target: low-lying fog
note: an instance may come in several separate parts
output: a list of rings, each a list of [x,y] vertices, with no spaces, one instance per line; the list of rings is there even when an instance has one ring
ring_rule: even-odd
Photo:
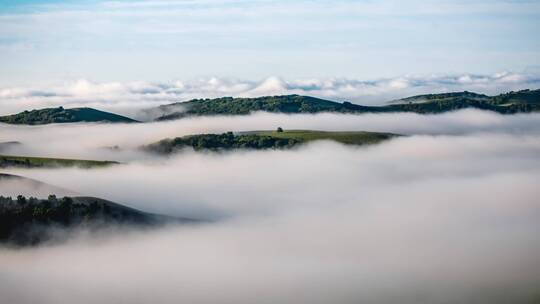
[[[99,236],[80,235],[66,244],[29,249],[0,249],[0,293],[2,302],[16,303],[524,303],[538,301],[540,290],[540,114],[506,116],[472,110],[425,117],[414,114],[347,115],[324,114],[294,116],[258,113],[247,117],[198,118],[162,123],[127,125],[62,125],[31,127],[0,126],[0,141],[20,141],[16,153],[123,160],[124,164],[103,169],[10,169],[3,172],[29,177],[79,193],[108,199],[147,211],[214,220],[204,225],[171,227],[145,232],[120,232]],[[328,142],[317,142],[294,150],[217,153],[187,152],[166,158],[134,152],[131,148],[164,138],[192,133],[272,129],[278,126],[288,129],[359,130],[390,132],[410,135],[372,146],[357,147]],[[127,149],[116,152],[100,148],[115,145]]]
[[[0,124],[0,143],[5,142],[17,141],[22,144],[6,146],[0,153],[21,155],[99,159],[125,161],[148,158],[148,156],[136,151],[138,147],[166,138],[201,133],[220,133],[229,131],[274,130],[278,127],[286,129],[305,129],[339,131],[363,131],[390,132],[407,135],[457,135],[483,133],[528,134],[540,134],[540,114],[501,115],[491,112],[470,109],[438,115],[422,115],[413,113],[348,115],[331,113],[293,115],[264,113],[262,112],[247,116],[227,116],[188,118],[174,121],[136,124],[60,124],[40,126],[24,126]]]

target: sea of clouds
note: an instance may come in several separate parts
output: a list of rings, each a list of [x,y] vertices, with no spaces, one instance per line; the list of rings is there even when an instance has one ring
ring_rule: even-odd
[[[175,121],[143,124],[80,124],[37,126],[0,126],[0,142],[18,140],[21,144],[10,147],[12,153],[119,160],[123,164],[101,169],[10,169],[3,172],[32,178],[76,193],[104,198],[146,211],[209,220],[203,224],[192,226],[171,226],[149,231],[108,230],[105,235],[89,235],[82,232],[66,243],[27,249],[0,249],[0,294],[6,303],[356,303],[527,303],[538,299],[540,276],[540,187],[540,114],[527,114],[506,116],[474,109],[438,115],[420,115],[408,113],[352,115],[327,114],[293,115],[258,113],[242,117],[201,117]],[[279,125],[287,129],[366,130],[397,133],[406,135],[372,146],[349,146],[322,141],[291,150],[241,151],[222,153],[197,153],[189,150],[166,158],[142,152],[136,148],[162,138],[196,133],[272,129]],[[119,149],[105,148],[118,144]]]

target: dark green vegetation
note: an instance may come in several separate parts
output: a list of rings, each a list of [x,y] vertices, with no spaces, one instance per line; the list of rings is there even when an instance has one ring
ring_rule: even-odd
[[[160,106],[160,111],[170,114],[161,116],[156,120],[167,120],[193,116],[224,115],[244,115],[257,111],[262,111],[278,113],[318,113],[323,112],[346,113],[374,113],[397,112],[411,112],[425,114],[441,113],[466,108],[474,108],[493,111],[501,114],[526,113],[540,110],[540,90],[525,90],[517,92],[511,92],[495,96],[490,96],[468,92],[463,92],[421,95],[398,100],[389,105],[381,106],[364,106],[350,103],[345,101],[341,103],[307,96],[294,95],[276,96],[270,96],[255,98],[237,98],[227,97],[212,99],[200,99]]]
[[[0,196],[0,243],[11,245],[33,245],[46,241],[63,241],[79,228],[83,228],[90,232],[102,231],[110,228],[131,227],[149,228],[168,223],[175,223],[184,224],[201,222],[193,219],[166,216],[148,213],[109,201],[94,197],[72,196],[58,197],[50,194],[47,199],[41,199],[19,195],[15,198]],[[48,189],[52,194],[58,191],[65,193],[69,191],[34,180],[15,175],[0,173],[0,183],[20,183],[32,188]]]
[[[61,123],[86,122],[100,122],[121,123],[136,122],[135,120],[119,115],[90,108],[80,108],[64,109],[62,106],[57,108],[48,108],[36,110],[26,111],[16,114],[4,116],[0,116],[0,122],[12,124],[41,125],[39,124]]]
[[[65,197],[61,198],[51,195],[46,199],[29,198],[19,195],[16,199],[0,196],[0,241],[17,245],[34,245],[68,232],[67,228],[83,227],[91,229],[98,229],[107,225],[127,225],[150,226],[166,222],[172,218],[147,213],[98,198],[88,197]]]
[[[258,150],[269,149],[281,149],[290,148],[310,141],[319,140],[331,140],[347,144],[352,144],[357,145],[378,143],[380,141],[389,139],[397,135],[386,133],[364,132],[329,132],[319,131],[297,130],[281,131],[264,131],[244,132],[236,134],[229,132],[221,134],[208,134],[192,135],[163,140],[145,147],[144,148],[149,151],[167,154],[186,148],[192,148],[197,151],[204,150],[210,150],[217,151],[222,150],[245,149],[254,149]]]
[[[0,155],[0,168],[11,167],[21,167],[30,168],[49,167],[47,168],[56,167],[71,167],[92,168],[108,166],[120,163],[112,161],[110,161],[83,160],[77,159],[48,158],[40,157],[14,156]]]
[[[293,139],[278,138],[270,136],[263,136],[255,134],[246,134],[236,135],[231,132],[221,134],[206,134],[192,135],[162,140],[158,142],[144,147],[148,151],[156,152],[166,154],[171,153],[186,148],[192,148],[197,151],[204,150],[214,150],[253,149],[271,149],[290,148],[301,142],[299,140]]]
[[[342,104],[313,97],[294,95],[287,95],[285,96],[270,96],[254,98],[237,98],[227,97],[212,99],[197,99],[185,102],[161,106],[162,111],[167,112],[167,108],[177,109],[179,105],[182,106],[183,111],[169,114],[158,118],[158,120],[164,120],[180,118],[190,116],[219,115],[245,115],[257,111],[275,112],[284,113],[305,113],[328,112],[353,112],[355,105],[349,104]]]

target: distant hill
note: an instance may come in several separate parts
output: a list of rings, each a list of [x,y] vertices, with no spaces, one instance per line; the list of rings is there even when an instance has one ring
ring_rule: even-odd
[[[418,95],[397,100],[391,103],[397,103],[397,104],[401,103],[416,102],[414,103],[423,102],[428,102],[438,100],[445,100],[462,98],[464,99],[482,101],[489,101],[492,97],[482,94],[471,92],[465,91],[463,92],[455,92],[435,94],[430,94]]]
[[[197,99],[160,106],[157,112],[167,113],[155,119],[159,121],[175,119],[193,116],[227,115],[244,115],[258,111],[263,111],[277,113],[318,113],[322,112],[345,113],[374,113],[397,112],[411,112],[423,114],[433,114],[468,108],[474,108],[492,111],[503,114],[526,113],[540,110],[540,90],[525,90],[517,92],[511,92],[491,97],[486,95],[469,92],[460,92],[437,94],[429,94],[410,97],[398,100],[384,106],[364,106],[350,103],[346,101],[341,103],[313,97],[297,95],[269,96],[254,98],[237,98],[227,97],[212,99]]]
[[[11,124],[18,124],[35,125],[55,123],[91,122],[127,123],[137,121],[130,118],[115,114],[90,108],[80,108],[64,109],[62,106],[57,108],[49,108],[27,111],[16,114],[4,116],[0,116],[0,122]]]
[[[76,228],[86,228],[92,231],[103,229],[111,225],[120,226],[127,226],[149,227],[173,222],[178,223],[194,223],[198,221],[185,218],[177,218],[147,213],[109,201],[93,197],[75,196],[58,198],[54,195],[50,195],[45,199],[41,199],[20,195],[15,198],[0,196],[0,243],[6,243],[16,245],[35,245],[45,241],[54,240],[58,241],[67,236]],[[26,181],[23,177],[2,174],[0,181],[5,180],[11,181],[16,180]]]
[[[197,151],[204,150],[221,151],[225,150],[246,149],[262,150],[273,149],[288,149],[311,141],[320,140],[330,140],[346,144],[358,145],[373,144],[389,139],[398,135],[388,133],[366,132],[335,132],[304,130],[290,130],[284,131],[280,129],[279,131],[264,131],[242,132],[237,134],[230,132],[219,134],[204,134],[192,135],[170,139],[166,139],[144,147],[145,150],[164,154],[172,153],[187,148],[191,148]]]

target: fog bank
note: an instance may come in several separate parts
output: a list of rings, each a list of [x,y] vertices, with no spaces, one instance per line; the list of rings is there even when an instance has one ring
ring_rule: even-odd
[[[468,109],[439,115],[422,115],[411,113],[397,113],[350,115],[346,114],[306,114],[294,115],[265,113],[261,112],[246,116],[227,116],[187,118],[173,121],[139,124],[60,124],[40,126],[20,126],[0,124],[0,142],[20,141],[23,145],[12,145],[2,151],[3,154],[17,154],[22,155],[96,159],[126,161],[137,159],[144,159],[150,157],[137,151],[137,147],[166,138],[203,133],[220,133],[230,131],[273,130],[280,126],[285,129],[304,129],[338,131],[364,131],[389,132],[406,135],[452,135],[481,133],[528,134],[540,134],[540,114],[502,115],[490,112]],[[120,149],[115,149],[117,145]]]
[[[64,147],[70,139],[75,147],[69,152],[78,155],[85,146],[91,156],[98,156],[96,148],[117,141],[133,146],[157,137],[179,135],[202,130],[211,131],[272,128],[278,124],[286,128],[347,129],[389,131],[411,135],[371,146],[357,147],[328,142],[315,142],[298,149],[278,151],[241,151],[225,153],[197,153],[188,151],[168,158],[134,155],[124,164],[101,169],[11,169],[6,172],[33,178],[86,195],[96,196],[152,212],[214,220],[206,225],[165,228],[141,233],[120,231],[98,236],[82,235],[64,244],[22,250],[0,249],[0,294],[6,303],[285,303],[533,303],[538,300],[540,276],[540,151],[539,116],[535,114],[510,116],[469,110],[435,116],[420,116],[412,114],[287,116],[260,113],[246,117],[201,118],[146,125],[133,125],[132,132],[125,125],[93,125],[26,127],[10,127],[17,140],[45,142],[40,136],[50,135],[50,146]],[[40,153],[50,151],[37,145]]]

